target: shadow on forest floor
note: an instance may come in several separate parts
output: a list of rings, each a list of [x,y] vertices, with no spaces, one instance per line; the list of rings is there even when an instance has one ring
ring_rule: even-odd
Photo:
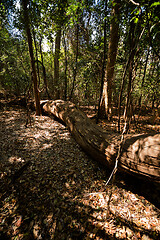
[[[26,114],[23,109],[10,109],[1,112],[1,123],[0,128],[1,136],[0,143],[2,147],[1,151],[0,170],[0,240],[15,239],[21,239],[25,240],[38,239],[56,239],[54,240],[73,239],[141,239],[145,237],[149,239],[159,239],[160,229],[160,213],[158,209],[160,202],[160,196],[158,186],[156,187],[151,183],[147,183],[129,176],[125,176],[118,174],[114,185],[105,186],[110,173],[96,162],[89,158],[81,149],[72,138],[66,128],[61,124],[46,116],[37,117],[32,114],[32,125],[27,128],[25,126]],[[27,161],[31,161],[17,179],[13,183],[12,178]],[[109,196],[111,196],[111,201],[109,207],[110,211],[108,216],[108,206]]]

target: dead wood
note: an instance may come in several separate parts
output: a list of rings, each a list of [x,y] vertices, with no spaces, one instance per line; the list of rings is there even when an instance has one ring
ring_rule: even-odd
[[[103,164],[107,167],[112,169],[114,166],[119,144],[120,144],[120,135],[110,132],[104,132],[102,128],[98,126],[71,102],[66,102],[62,100],[58,100],[54,101],[49,101],[43,105],[43,110],[49,114],[55,116],[65,123],[72,135],[75,139],[78,144],[92,157],[97,161]],[[118,170],[124,172],[131,174],[135,174],[138,176],[146,177],[153,181],[160,181],[160,134],[141,134],[137,135],[131,135],[127,137],[124,141],[123,147],[120,159],[118,165]]]

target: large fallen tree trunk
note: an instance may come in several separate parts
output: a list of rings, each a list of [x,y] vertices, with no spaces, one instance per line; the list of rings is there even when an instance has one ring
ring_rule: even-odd
[[[55,101],[48,101],[47,103],[43,102],[43,110],[48,113],[55,116],[65,123],[71,133],[79,145],[90,155],[96,160],[100,162],[106,166],[112,169],[114,166],[119,144],[120,144],[120,135],[109,132],[105,132],[102,128],[98,126],[81,111],[71,102],[66,102],[62,100],[57,100]],[[153,181],[160,181],[160,134],[155,134],[151,135],[147,134],[141,134],[137,135],[131,135],[126,138],[124,142],[121,157],[119,161],[118,166],[119,171],[123,171],[145,177]]]

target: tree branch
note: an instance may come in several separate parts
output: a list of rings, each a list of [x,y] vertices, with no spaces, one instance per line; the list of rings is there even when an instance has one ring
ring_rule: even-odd
[[[139,6],[140,6],[140,4],[135,2],[136,1],[130,0],[128,0],[134,4],[134,5]]]

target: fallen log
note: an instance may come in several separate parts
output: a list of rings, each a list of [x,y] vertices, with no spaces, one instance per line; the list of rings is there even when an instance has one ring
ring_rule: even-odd
[[[120,144],[120,135],[110,132],[105,132],[102,128],[98,126],[90,119],[80,110],[73,103],[60,100],[54,101],[47,101],[45,104],[43,101],[43,110],[47,113],[55,116],[66,124],[66,125],[78,144],[92,157],[97,161],[103,164],[107,167],[112,169],[114,166],[119,144]],[[160,182],[160,134],[140,134],[136,135],[131,135],[125,138],[121,155],[118,165],[118,170],[144,177],[153,181]]]

